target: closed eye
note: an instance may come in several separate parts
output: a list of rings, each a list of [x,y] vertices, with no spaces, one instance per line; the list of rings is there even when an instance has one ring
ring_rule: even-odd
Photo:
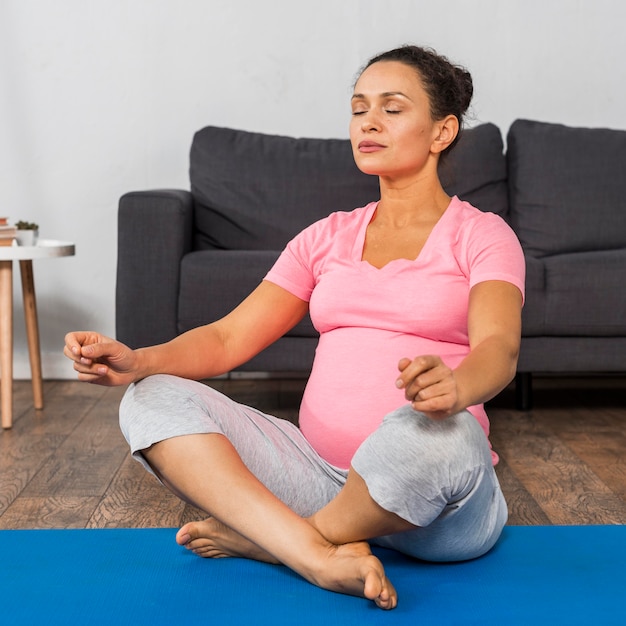
[[[402,112],[398,110],[385,110],[385,113],[393,115],[399,114]],[[353,111],[352,114],[354,116],[358,116],[363,115],[368,112],[366,111]]]

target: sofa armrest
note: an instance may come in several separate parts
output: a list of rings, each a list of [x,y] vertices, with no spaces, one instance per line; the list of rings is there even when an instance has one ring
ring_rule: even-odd
[[[119,201],[116,301],[116,335],[119,340],[134,348],[166,342],[176,336],[181,259],[192,248],[193,201],[190,192],[182,190],[156,190],[131,192],[124,195]]]

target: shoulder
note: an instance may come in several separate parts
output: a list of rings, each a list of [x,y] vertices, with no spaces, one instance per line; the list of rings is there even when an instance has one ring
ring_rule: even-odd
[[[483,211],[466,201],[464,201],[455,196],[451,200],[450,207],[456,220],[461,223],[466,223],[473,226],[483,224],[500,224],[509,228],[504,219],[497,214]]]
[[[366,206],[349,211],[340,211],[334,212],[305,228],[290,241],[286,248],[308,248],[313,247],[319,251],[333,243],[353,241],[355,235],[359,230],[363,223],[374,210],[376,203],[371,203]]]
[[[365,206],[348,211],[336,211],[321,219],[315,222],[301,232],[303,233],[332,232],[340,232],[347,229],[358,228],[364,218],[377,203],[373,202]]]
[[[308,263],[318,263],[322,260],[332,251],[340,253],[353,245],[357,234],[362,225],[375,208],[376,203],[371,203],[363,207],[349,211],[337,211],[313,223],[298,233],[286,246],[283,255],[290,255]]]
[[[495,240],[504,239],[519,245],[517,237],[513,230],[502,217],[494,213],[482,211],[469,203],[454,196],[449,207],[452,211],[451,220],[453,230],[457,233],[460,241],[465,240],[482,241],[486,244]]]
[[[516,234],[503,218],[495,214],[481,211],[468,203],[457,200],[454,217],[458,228],[454,245],[455,254],[460,266],[469,278],[471,286],[487,280],[500,280],[512,283],[524,294],[525,269],[525,261],[522,249]]]

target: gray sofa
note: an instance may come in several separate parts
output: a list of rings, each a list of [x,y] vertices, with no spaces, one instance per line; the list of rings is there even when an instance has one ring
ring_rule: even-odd
[[[191,328],[219,318],[238,304],[261,280],[289,239],[309,224],[335,210],[350,210],[378,198],[378,181],[357,171],[347,139],[296,139],[208,126],[195,134],[190,153],[190,190],[135,191],[123,195],[119,204],[116,306],[116,337],[134,347],[163,342]],[[527,295],[523,315],[523,333],[517,380],[517,408],[531,408],[532,373],[626,372],[626,131],[574,128],[517,119],[508,131],[506,154],[499,128],[489,123],[465,131],[457,147],[441,165],[441,176],[445,189],[485,211],[497,212],[513,226],[524,248],[527,264]],[[308,373],[318,336],[307,318],[284,337],[239,369],[248,371]]]

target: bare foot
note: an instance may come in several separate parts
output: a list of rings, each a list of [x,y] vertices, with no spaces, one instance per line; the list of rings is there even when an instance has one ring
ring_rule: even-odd
[[[382,564],[371,552],[369,545],[365,542],[356,542],[341,545],[327,544],[316,569],[296,568],[302,576],[317,586],[333,591],[366,598],[374,601],[377,606],[384,609],[394,609],[397,604],[397,592],[386,576]],[[206,558],[241,557],[277,564],[278,560],[255,544],[214,518],[210,517],[202,521],[188,523],[179,530],[176,537],[177,543],[192,551],[198,556]]]
[[[176,536],[177,543],[192,551],[198,556],[206,558],[241,557],[272,563],[280,563],[275,558],[261,548],[238,533],[220,522],[214,518],[210,517],[202,521],[188,523],[179,530]]]
[[[369,545],[365,542],[355,542],[337,546],[333,545],[329,551],[327,564],[322,573],[317,575],[312,582],[324,588],[342,593],[364,597],[374,601],[377,606],[383,609],[394,609],[397,605],[397,592],[386,576],[381,562],[371,552]]]

